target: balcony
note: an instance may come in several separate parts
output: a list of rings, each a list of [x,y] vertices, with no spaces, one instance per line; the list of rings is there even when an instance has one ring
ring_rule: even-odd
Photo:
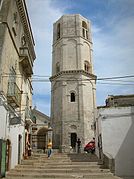
[[[33,73],[33,68],[32,70],[33,66],[33,63],[29,53],[28,47],[20,47],[20,61],[19,61],[22,66],[23,69],[27,76],[30,77]]]
[[[16,107],[20,107],[21,105],[21,91],[15,82],[9,82],[8,84],[7,99],[8,103],[13,107],[16,108]]]
[[[28,108],[30,107],[26,107],[25,110],[25,120],[27,124],[29,124],[33,123],[32,119],[31,118],[32,114],[31,116],[31,109]]]

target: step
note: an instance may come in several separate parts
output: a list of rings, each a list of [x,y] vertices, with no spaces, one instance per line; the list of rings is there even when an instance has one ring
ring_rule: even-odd
[[[60,164],[65,165],[67,164],[72,165],[72,164],[79,165],[90,165],[92,163],[92,164],[95,163],[97,164],[98,162],[91,162],[87,161],[87,162],[73,161],[73,162],[69,160],[60,160],[56,161],[49,159],[42,161],[34,161],[24,160],[20,163],[23,165],[47,165],[45,164],[52,165],[62,165]]]
[[[49,173],[41,174],[43,173],[38,174],[30,173],[11,173],[7,174],[7,177],[23,177],[25,179],[26,177],[29,178],[29,177],[34,178],[41,178],[39,177],[46,178],[63,178],[61,179],[68,178],[77,178],[75,177],[79,178],[77,177],[86,178],[90,178],[88,179],[92,178],[91,179],[95,177],[98,178],[96,177],[101,178],[105,178],[112,177],[112,174],[110,173],[87,173],[89,174],[81,173]]]
[[[6,179],[35,179],[33,178],[40,179],[83,179],[120,179],[120,178],[113,176],[109,169],[104,169],[100,168],[100,165],[98,165],[98,160],[96,156],[91,154],[92,155],[86,154],[56,154],[58,153],[54,154],[48,159],[46,154],[35,154],[30,157],[26,160],[22,160],[21,164],[16,166],[15,169],[9,170],[11,171],[7,173]]]
[[[34,165],[36,164],[32,165],[27,165],[29,166],[25,165],[18,165],[14,168],[31,168],[29,169],[38,168],[43,168],[41,169],[48,168],[79,168],[77,167],[84,168],[92,168],[90,169],[95,168],[100,168],[100,166],[95,163],[96,164],[93,164],[89,163],[88,165],[84,165],[80,163],[78,164],[80,165],[76,164],[72,164],[74,163],[69,164],[67,163],[66,165],[64,164],[65,165],[61,164],[54,165],[52,164],[44,164],[42,165],[38,163],[39,164]]]
[[[80,168],[72,168],[74,169],[70,168],[48,168],[50,169],[46,168],[42,169],[41,168],[37,169],[38,168],[34,168],[31,170],[32,169],[26,168],[28,169],[24,168],[17,168],[10,171],[12,173],[20,174],[21,173],[30,173],[32,171],[32,173],[36,174],[40,173],[39,174],[43,173],[41,174],[45,173],[43,174],[50,173],[108,173],[111,171],[108,169],[102,169],[96,168],[98,169],[94,168],[96,169],[87,168],[89,169],[82,168],[78,167]]]
[[[99,177],[99,178],[94,176],[93,178],[87,178],[85,176],[84,179],[120,179],[122,178],[108,177]],[[24,177],[26,178],[22,177],[8,177],[4,179],[33,179],[33,177]],[[71,177],[67,178],[64,177],[64,179],[82,179],[83,177],[73,177],[69,178]],[[36,179],[44,179],[44,178],[45,177],[36,177]],[[57,179],[58,179],[58,177],[54,177],[54,178],[51,177],[51,179]],[[45,178],[46,179],[50,179],[50,178]],[[133,179],[133,178],[132,177],[132,179]]]
[[[35,163],[42,163],[40,164],[47,163],[51,163],[55,164],[60,163],[68,163],[66,162],[70,163],[72,161],[68,159],[69,160],[55,160],[51,159],[47,159],[45,160],[25,160],[21,161],[21,164],[27,164],[27,165]]]
[[[113,176],[109,176],[103,177],[105,176],[100,177],[102,176],[96,177],[97,176],[93,176],[89,178],[89,177],[86,178],[85,176],[84,179],[121,179],[121,178]],[[25,177],[20,177],[14,176],[12,177],[7,177],[4,179],[34,179],[32,178],[40,179],[44,179],[44,177],[36,177],[38,176],[34,177],[29,177],[31,176],[27,177],[23,178]],[[62,179],[83,179],[83,177],[79,176],[74,177],[74,176],[70,177],[67,177],[69,178],[65,177]],[[47,177],[49,178],[45,177],[45,179],[59,179],[59,177]]]
[[[84,179],[121,179],[121,178],[113,176],[108,176],[104,177],[103,175],[103,177],[99,176],[99,178],[95,176],[91,177],[93,178],[86,177],[88,178],[84,177]],[[14,176],[12,177],[7,177],[4,179],[34,179],[32,178],[40,179],[44,179],[44,177],[36,177],[38,176],[34,177],[29,177],[31,176],[27,177],[23,178],[25,177],[20,177]],[[73,177],[75,176],[66,178],[65,177],[62,179],[83,179],[83,177],[79,176]],[[45,177],[45,179],[57,179],[60,177],[47,177],[49,178]]]

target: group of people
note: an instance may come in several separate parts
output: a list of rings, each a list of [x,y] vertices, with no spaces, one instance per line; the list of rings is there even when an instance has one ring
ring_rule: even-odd
[[[48,159],[51,155],[52,151],[52,141],[49,139],[47,146],[47,151]],[[81,141],[79,137],[77,141],[76,140],[77,146],[77,153],[78,153],[82,152],[80,151],[81,147]],[[95,150],[95,138],[93,138],[93,140],[88,143],[93,142],[94,142],[94,152]]]
[[[52,143],[50,139],[49,140],[47,146],[47,153],[49,159],[52,153]],[[77,144],[77,152],[80,153],[81,142],[79,138],[78,137]]]

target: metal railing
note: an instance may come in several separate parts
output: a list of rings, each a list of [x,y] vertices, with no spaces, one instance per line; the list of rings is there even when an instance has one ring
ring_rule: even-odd
[[[17,107],[21,106],[21,91],[15,82],[8,82],[8,89],[7,94],[8,102],[13,106],[17,106]]]
[[[31,67],[32,67],[33,61],[31,59],[29,52],[28,47],[20,47],[20,56],[27,57],[28,60]]]
[[[25,109],[25,117],[26,119],[29,118],[31,119],[31,108],[30,110],[27,106]]]

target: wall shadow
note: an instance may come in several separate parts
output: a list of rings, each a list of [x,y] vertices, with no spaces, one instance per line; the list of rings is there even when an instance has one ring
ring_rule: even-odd
[[[132,120],[131,127],[130,126],[129,130],[122,144],[119,149],[117,154],[115,158],[115,169],[116,173],[114,173],[118,176],[120,176],[124,179],[134,179],[134,106],[132,106],[131,109],[131,122]]]

